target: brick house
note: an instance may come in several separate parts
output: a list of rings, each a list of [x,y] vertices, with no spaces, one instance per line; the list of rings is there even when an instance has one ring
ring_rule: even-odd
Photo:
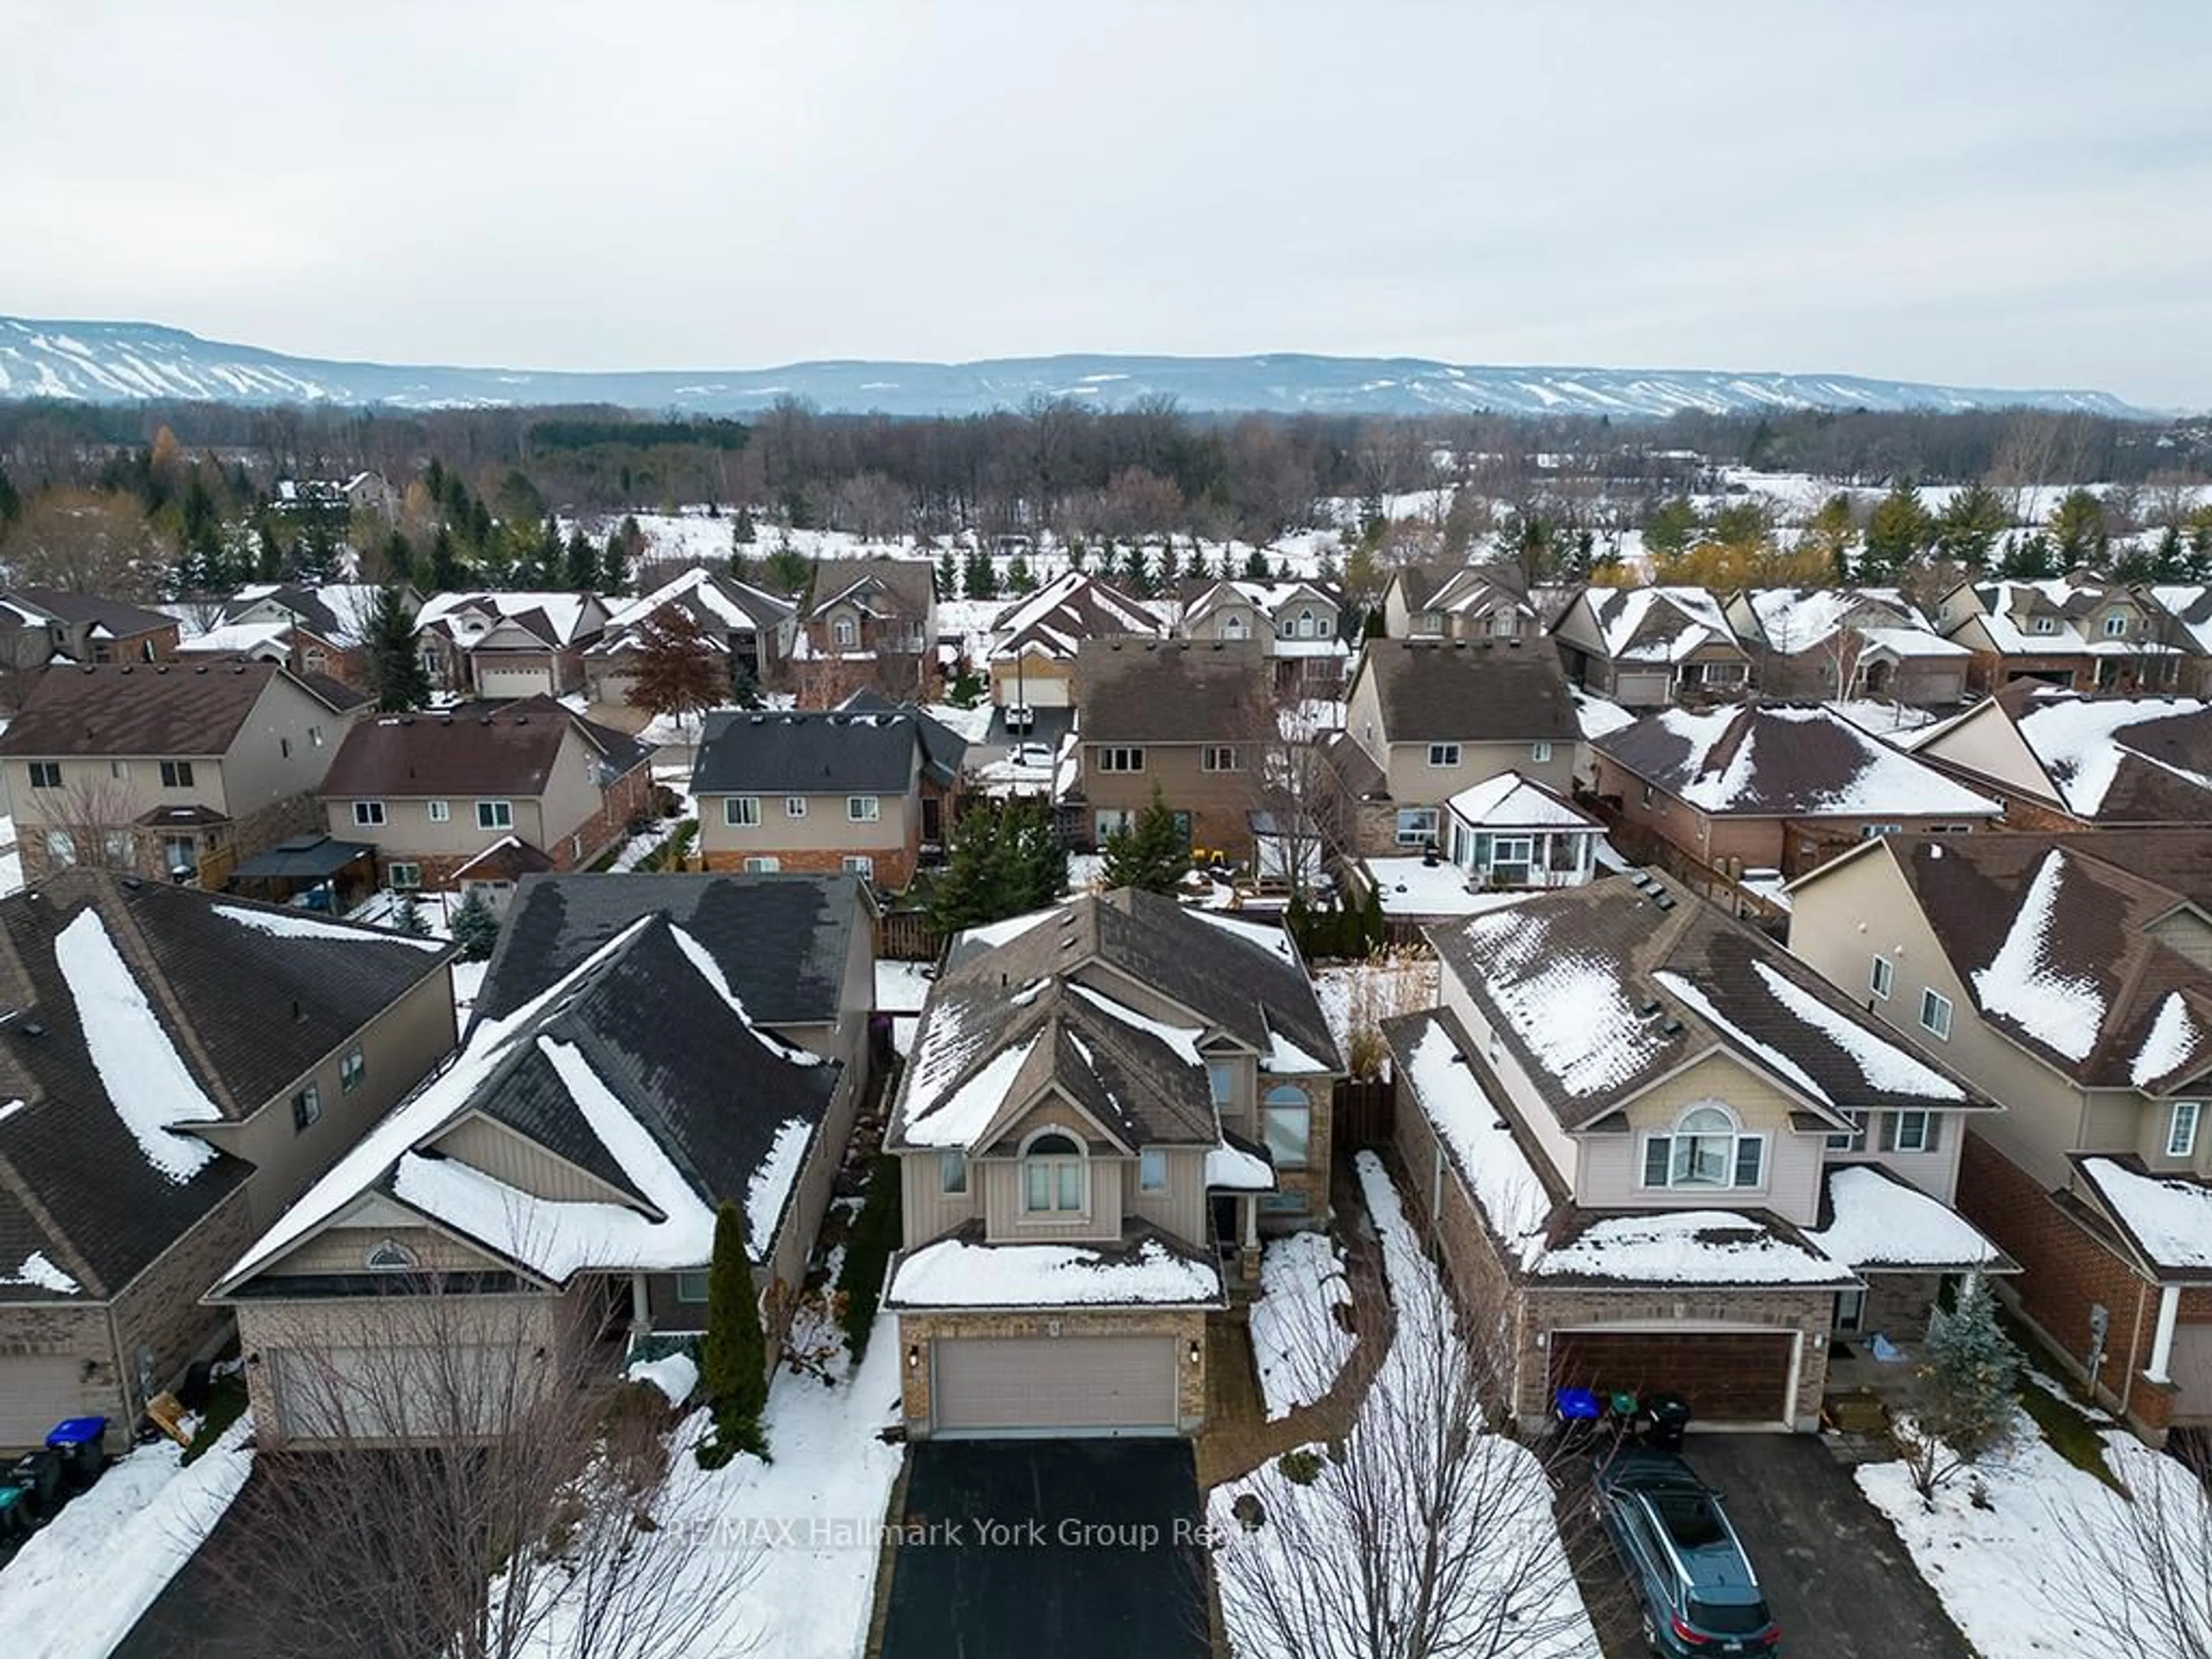
[[[925,1004],[884,1145],[900,1158],[904,1239],[886,1279],[885,1304],[898,1313],[906,1430],[912,1436],[1188,1434],[1206,1420],[1206,1321],[1224,1306],[1223,1262],[1256,1276],[1261,1231],[1318,1222],[1328,1211],[1333,1089],[1343,1069],[1296,947],[1280,929],[1190,910],[1154,896],[1122,889],[956,938]]]
[[[2199,1128],[2212,1088],[2212,835],[2201,829],[1893,838],[1823,867],[1792,887],[1791,951],[1923,1048],[1977,1079],[2007,1109],[1975,1123],[1962,1152],[1960,1207],[2022,1265],[2015,1304],[2057,1356],[2138,1431],[2157,1439],[2171,1426],[2212,1424],[2212,1138]]]
[[[33,1446],[64,1416],[104,1414],[119,1443],[153,1397],[227,1340],[230,1320],[200,1299],[253,1237],[435,1067],[454,1041],[447,946],[130,877],[75,869],[0,902],[0,1451]]]
[[[1393,639],[1533,639],[1546,631],[1542,616],[1528,597],[1518,567],[1495,563],[1473,563],[1456,566],[1431,563],[1403,566],[1394,571],[1383,593],[1382,608],[1385,636]]]
[[[321,825],[314,796],[352,722],[367,708],[366,700],[335,681],[294,675],[276,664],[230,660],[218,663],[89,665],[46,672],[0,741],[0,774],[21,843],[26,874],[33,879],[70,865],[95,865],[171,880],[185,872],[204,886],[221,886],[236,862]]]
[[[903,696],[918,695],[928,683],[938,640],[938,622],[933,567],[927,560],[880,557],[817,560],[793,655],[801,660],[819,665],[842,664],[856,679]]]
[[[2155,585],[2136,591],[2163,615],[2156,623],[2157,638],[2181,647],[2184,653],[2179,665],[2177,690],[2197,696],[2212,696],[2212,583]]]
[[[422,604],[416,617],[419,648],[434,686],[489,700],[568,695],[585,684],[584,652],[599,638],[608,618],[606,606],[596,594],[550,590],[436,593]]]
[[[465,703],[441,710],[371,715],[353,726],[332,762],[319,795],[329,835],[374,847],[380,884],[399,889],[443,889],[459,885],[483,856],[509,843],[542,856],[479,868],[473,873],[487,885],[514,878],[523,868],[568,870],[583,867],[625,837],[632,823],[650,814],[650,752],[628,737],[586,720],[548,696],[507,702]]]
[[[1333,699],[1342,686],[1351,653],[1350,644],[1340,636],[1342,596],[1329,587],[1303,580],[1191,580],[1182,584],[1182,611],[1176,632],[1191,641],[1256,641],[1269,664],[1274,690],[1281,696]]]
[[[2085,696],[2030,679],[2017,680],[1954,720],[1906,734],[1903,741],[1916,757],[2002,800],[2010,828],[2057,830],[2212,823],[2212,702],[2181,696]]]
[[[1949,639],[1970,650],[1968,687],[1978,693],[1990,693],[2023,678],[2081,690],[2154,691],[2178,688],[2189,644],[2169,616],[2148,592],[2077,574],[2045,580],[1961,583],[1937,599],[1935,624]]]
[[[1517,635],[1462,639],[1370,640],[1366,643],[1347,696],[1344,731],[1325,746],[1344,800],[1340,814],[1351,825],[1351,850],[1367,857],[1417,854],[1445,838],[1444,805],[1453,796],[1513,770],[1560,793],[1570,791],[1581,726],[1557,655],[1540,639]]]
[[[1767,939],[1657,875],[1539,893],[1428,933],[1441,960],[1441,1008],[1384,1023],[1401,1088],[1395,1128],[1412,1206],[1438,1246],[1455,1294],[1480,1326],[1504,1333],[1497,1363],[1512,1413],[1528,1432],[1546,1427],[1554,1389],[1565,1386],[1679,1393],[1701,1421],[1817,1427],[1834,1337],[1866,1331],[1905,1344],[1922,1334],[1945,1274],[2010,1265],[1949,1206],[1964,1126],[1990,1109],[1978,1090],[1927,1060]]]
[[[1149,806],[1156,787],[1191,844],[1246,859],[1255,846],[1250,815],[1261,803],[1260,767],[1263,753],[1281,740],[1266,659],[1257,643],[1106,639],[1083,642],[1076,667],[1075,774],[1062,799],[1077,823],[1077,838],[1098,844]]]
[[[1729,596],[1723,612],[1753,658],[1758,684],[1769,696],[1818,699],[1877,699],[1928,708],[1954,707],[1966,699],[1970,650],[1936,634],[1914,605],[1898,590],[1869,588],[1747,588]]]
[[[708,870],[854,873],[875,888],[898,891],[911,883],[925,845],[938,843],[945,831],[961,764],[933,722],[911,708],[886,705],[846,710],[715,711],[704,722],[690,788],[699,809],[701,859]]]
[[[1656,708],[1682,702],[1738,697],[1751,687],[1751,658],[1710,591],[1698,586],[1661,586],[1627,588],[1593,586],[1582,589],[1553,625],[1553,635],[1571,684],[1634,708]]]
[[[705,567],[693,567],[650,592],[618,605],[611,612],[600,637],[583,653],[587,697],[594,703],[627,703],[639,659],[640,634],[648,623],[682,616],[696,625],[702,637],[726,659],[732,692],[745,678],[760,685],[791,653],[796,635],[796,612],[791,602]]]
[[[52,587],[27,585],[0,591],[0,663],[15,669],[35,670],[58,659],[70,664],[149,663],[167,660],[176,653],[182,628],[176,617],[122,601]]]
[[[213,1298],[235,1310],[258,1425],[269,1440],[310,1445],[332,1438],[333,1414],[343,1410],[354,1434],[389,1440],[456,1439],[500,1422],[453,1420],[441,1410],[391,1419],[389,1381],[431,1316],[471,1364],[467,1375],[568,1376],[617,1369],[629,1341],[659,1332],[701,1333],[718,1206],[738,1205],[755,1281],[777,1338],[803,1281],[858,1103],[859,1073],[782,1034],[770,1018],[794,1000],[775,975],[795,965],[788,943],[763,936],[787,904],[746,916],[748,893],[729,878],[553,878],[520,902],[544,938],[580,947],[599,925],[612,930],[582,953],[503,948],[459,1055],[230,1263]],[[593,930],[565,927],[561,914],[570,896],[590,907]],[[498,1411],[496,1387],[473,1397]]]
[[[1993,823],[2003,811],[2000,803],[1891,747],[1820,705],[1749,704],[1705,710],[1667,709],[1596,738],[1592,744],[1595,791],[1632,833],[1644,831],[1698,863],[1734,877],[1747,867],[1797,873],[1866,837],[1906,830],[1969,830]]]
[[[192,653],[243,654],[281,661],[297,673],[325,674],[358,690],[369,690],[367,653],[368,635],[380,589],[366,583],[254,583],[241,587],[222,603],[209,627],[180,647]],[[421,610],[422,597],[410,586],[399,588],[402,605],[411,617]]]

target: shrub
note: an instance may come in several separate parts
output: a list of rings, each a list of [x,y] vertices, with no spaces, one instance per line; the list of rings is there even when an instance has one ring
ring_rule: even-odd
[[[1323,1455],[1311,1447],[1300,1447],[1284,1453],[1278,1461],[1278,1467],[1284,1478],[1298,1486],[1310,1486],[1319,1477],[1323,1468]]]
[[[854,1366],[864,1358],[877,1312],[890,1256],[896,1246],[902,1230],[899,1164],[896,1157],[882,1153],[874,1160],[859,1217],[848,1237],[839,1283],[844,1298],[839,1312]]]
[[[712,1409],[714,1425],[712,1436],[701,1443],[698,1455],[702,1467],[719,1468],[741,1450],[768,1456],[762,1420],[768,1395],[766,1342],[747,1245],[744,1217],[736,1204],[725,1200],[718,1209],[708,1279],[707,1329],[701,1347],[700,1389]]]

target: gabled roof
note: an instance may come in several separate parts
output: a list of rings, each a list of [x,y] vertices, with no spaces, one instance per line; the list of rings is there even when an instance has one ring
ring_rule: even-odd
[[[586,643],[605,626],[605,610],[595,595],[562,591],[501,591],[438,593],[427,599],[415,617],[417,631],[434,631],[453,640],[463,650],[475,647],[503,622],[549,649]]]
[[[1253,741],[1271,728],[1266,662],[1261,642],[1111,638],[1081,641],[1076,659],[1075,690],[1081,739],[1086,743],[1190,743]]]
[[[1188,627],[1226,605],[1241,601],[1271,617],[1284,606],[1304,599],[1335,607],[1340,604],[1339,597],[1320,584],[1302,580],[1267,580],[1192,578],[1182,583],[1178,590],[1186,605],[1184,624]]]
[[[1464,987],[1565,1128],[1589,1127],[1681,1066],[1718,1048],[1796,1098],[1820,1118],[1858,1109],[1929,1108],[1955,1110],[1987,1107],[1986,1097],[1942,1068],[1765,937],[1652,872],[1533,895],[1509,905],[1426,931],[1445,968]]]
[[[899,713],[912,719],[923,749],[925,776],[947,788],[957,781],[965,759],[969,739],[910,701],[895,702],[872,688],[862,688],[848,695],[837,707],[841,713],[878,715]]]
[[[743,1208],[753,1259],[767,1258],[837,1084],[839,1067],[759,1031],[706,951],[669,920],[654,915],[635,922],[510,1016],[477,1021],[453,1064],[381,1121],[233,1265],[218,1292],[234,1289],[369,1194],[391,1198],[543,1280],[561,1284],[580,1271],[674,1270],[704,1267],[711,1253],[715,1206],[728,1199]],[[553,1200],[521,1190],[437,1144],[447,1131],[474,1115],[486,1116],[592,1175],[627,1201]]]
[[[1164,636],[1165,625],[1139,602],[1085,573],[1070,570],[1004,609],[993,623],[992,660],[1009,660],[1025,653],[1061,660],[1072,660],[1083,640],[1121,635]]]
[[[444,945],[158,883],[75,870],[0,902],[0,1302],[115,1295],[245,1181],[249,1166],[180,1126],[238,1120],[268,1103],[423,979],[443,975],[450,951]],[[70,1291],[19,1270],[34,1252],[76,1286]]]
[[[1576,742],[1582,732],[1558,651],[1544,638],[1428,641],[1373,639],[1365,642],[1355,681],[1372,680],[1382,720],[1382,740],[1390,743]]]
[[[1996,817],[2001,806],[1881,741],[1821,706],[1767,703],[1723,707],[1701,712],[1669,708],[1595,738],[1593,747],[1629,773],[1703,811],[1717,816],[1901,818]]]
[[[276,663],[230,661],[200,665],[121,664],[53,668],[41,676],[0,742],[0,754],[27,757],[87,756],[204,757],[222,756],[228,750],[270,684],[282,677],[336,713],[356,705],[360,698],[349,691],[342,700],[319,678],[293,677]]]
[[[665,916],[705,950],[754,1018],[768,1027],[834,1024],[844,1013],[843,983],[854,930],[873,926],[860,884],[847,876],[696,874],[579,873],[530,876],[518,886],[475,1004],[476,1022],[498,1018],[518,1009],[638,921],[651,915]]]
[[[867,558],[817,560],[806,614],[816,616],[842,600],[869,613],[921,623],[927,617],[934,603],[933,568],[927,559]]]
[[[915,779],[917,757],[927,758],[919,717],[901,710],[872,713],[811,710],[720,710],[705,715],[690,787],[694,795],[864,793],[894,796],[906,794]]]
[[[1992,700],[2009,720],[2051,784],[2053,795],[2073,816],[2100,823],[2203,823],[2212,819],[2212,702],[2179,696],[2094,697],[2022,680]],[[1950,759],[1939,738],[1919,751]]]
[[[1719,605],[1705,587],[1661,586],[1620,588],[1591,586],[1582,595],[1609,658],[1618,661],[1678,663],[1706,647],[1723,646],[1740,657],[1742,650]]]
[[[1400,566],[1391,579],[1399,586],[1408,611],[1416,613],[1434,610],[1463,611],[1479,606],[1487,593],[1505,598],[1531,617],[1539,613],[1527,597],[1524,574],[1516,564],[1507,562],[1473,562],[1455,565],[1446,562],[1425,562]]]
[[[1873,627],[1905,634],[1921,631],[1935,638],[1923,616],[1894,589],[1814,587],[1745,588],[1736,597],[1749,615],[1753,627],[1744,637],[1788,656],[1824,646],[1846,627],[1863,631]]]
[[[790,618],[795,609],[790,601],[701,565],[686,570],[646,594],[622,604],[608,616],[602,641],[590,648],[592,654],[607,654],[623,649],[634,632],[653,617],[671,610],[688,615],[707,635],[720,636],[733,632],[763,632]]]
[[[222,605],[220,614],[223,623],[236,623],[257,610],[267,608],[283,611],[307,629],[338,646],[349,648],[364,645],[380,590],[374,585],[357,583],[312,584],[296,583],[255,583],[240,587]],[[412,601],[411,589],[405,596]]]
[[[2083,1186],[2108,1220],[2118,1230],[2132,1254],[2161,1283],[2212,1284],[2212,1184],[2184,1172],[2152,1172],[2136,1155],[2108,1156],[2076,1153],[2071,1157]]]
[[[338,749],[319,792],[325,798],[398,798],[493,794],[526,798],[542,795],[550,782],[565,738],[573,732],[610,781],[646,763],[649,752],[632,738],[586,720],[552,698],[540,696],[511,702],[466,703],[440,710],[368,717],[354,724]]]
[[[89,624],[95,635],[118,639],[176,626],[176,618],[155,610],[105,597],[42,586],[23,586],[9,589],[5,597],[67,623]]]
[[[1601,830],[1600,822],[1548,787],[1510,770],[1458,793],[1447,803],[1454,817],[1474,830],[1486,831],[1530,830]]]
[[[1306,1074],[1339,1071],[1338,1052],[1294,947],[1279,930],[1188,910],[1164,897],[1123,889],[959,935],[926,1002],[895,1107],[888,1144],[895,1148],[988,1146],[1012,1111],[1049,1085],[1082,1110],[1103,1136],[1127,1148],[1157,1143],[1216,1146],[1222,1139],[1200,1045],[1218,1036],[1258,1053],[1262,1073]],[[1130,981],[1188,1014],[1168,1020],[1140,1012],[1128,1000]]]
[[[2198,654],[2212,655],[2212,584],[2154,585],[2147,590],[2150,598],[2171,617],[2179,634]]]

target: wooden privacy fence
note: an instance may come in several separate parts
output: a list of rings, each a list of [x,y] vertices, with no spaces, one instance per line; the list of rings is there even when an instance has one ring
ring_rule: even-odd
[[[890,912],[878,916],[876,922],[876,954],[880,960],[933,962],[938,957],[944,942],[923,912],[915,911]]]
[[[1395,1138],[1395,1080],[1373,1081],[1347,1080],[1336,1084],[1333,1099],[1334,1137],[1339,1146],[1347,1149],[1389,1145]]]

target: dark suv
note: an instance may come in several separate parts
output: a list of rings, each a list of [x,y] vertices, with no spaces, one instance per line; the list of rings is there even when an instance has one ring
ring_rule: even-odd
[[[1682,1459],[1669,1453],[1631,1446],[1599,1457],[1595,1470],[1593,1502],[1629,1573],[1640,1605],[1645,1637],[1654,1652],[1671,1659],[1778,1653],[1781,1633],[1717,1494],[1705,1486]]]

